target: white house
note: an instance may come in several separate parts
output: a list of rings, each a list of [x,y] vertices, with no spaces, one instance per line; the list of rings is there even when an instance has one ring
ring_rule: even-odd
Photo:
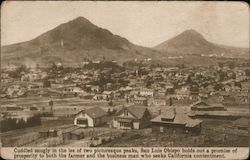
[[[76,114],[74,120],[74,125],[81,127],[95,127],[106,123],[107,121],[107,113],[102,109],[98,107],[94,107],[89,109],[83,110]]]
[[[144,88],[139,90],[141,91],[139,92],[141,96],[149,97],[153,97],[154,95],[154,90],[152,89],[148,89]]]

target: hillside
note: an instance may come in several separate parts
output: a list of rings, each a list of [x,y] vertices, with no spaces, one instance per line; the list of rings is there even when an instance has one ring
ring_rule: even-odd
[[[30,63],[28,64],[35,63],[45,65],[52,61],[56,62],[60,62],[66,64],[78,64],[87,59],[103,59],[103,58],[120,62],[137,58],[145,58],[153,56],[157,57],[159,53],[149,48],[138,46],[133,44],[126,39],[117,35],[112,34],[111,32],[105,29],[99,27],[93,24],[88,20],[82,17],[79,17],[75,19],[66,23],[62,24],[55,28],[41,35],[34,39],[29,41],[2,47],[2,55],[3,63]]]
[[[249,50],[245,48],[241,48],[226,46],[215,44],[206,40],[201,34],[196,31],[191,29],[192,30],[187,30],[176,36],[166,41],[165,41],[158,45],[154,47],[155,49],[160,51],[164,53],[168,53],[170,55],[183,55],[181,56],[193,55],[214,56],[231,57],[240,58],[238,57],[244,58],[244,57],[248,58],[248,52]]]
[[[114,60],[120,63],[131,60],[149,58],[156,60],[153,62],[168,64],[178,64],[180,63],[198,65],[205,65],[216,64],[216,61],[208,58],[217,56],[224,58],[232,57],[237,58],[248,58],[249,54],[248,49],[218,45],[208,41],[199,33],[194,30],[187,30],[173,38],[162,43],[153,48],[149,48],[136,45],[124,38],[117,35],[115,35],[106,29],[101,28],[95,25],[85,18],[83,17],[77,17],[77,18],[60,25],[53,29],[29,41],[18,43],[1,47],[2,61],[2,65],[3,67],[9,64],[25,64],[31,67],[37,64],[41,66],[46,66],[54,62],[59,62],[64,65],[73,66],[77,66],[87,60],[100,60],[104,59],[109,60]],[[208,63],[203,63],[203,59],[207,62]],[[195,60],[199,58],[199,62]]]

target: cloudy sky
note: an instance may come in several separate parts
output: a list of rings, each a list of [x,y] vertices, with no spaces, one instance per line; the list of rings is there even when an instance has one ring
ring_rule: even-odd
[[[247,4],[242,2],[85,2],[73,1],[69,2],[57,1],[52,2],[40,1],[33,1],[7,2],[5,1],[1,7],[1,43],[4,45],[30,40],[49,30],[54,28],[60,24],[67,22],[79,16],[83,16],[99,27],[105,28],[118,35],[125,37],[133,43],[150,47],[154,46],[168,39],[173,37],[187,29],[194,29],[201,33],[207,40],[221,44],[244,47],[249,47],[249,9]]]

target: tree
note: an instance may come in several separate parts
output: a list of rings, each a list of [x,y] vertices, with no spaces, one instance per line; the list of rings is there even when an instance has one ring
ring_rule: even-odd
[[[188,75],[187,82],[187,84],[192,85],[192,80],[190,75]]]
[[[218,63],[218,64],[220,68],[223,68],[224,64],[221,62]]]
[[[111,100],[108,104],[109,106],[113,106],[113,101]]]
[[[223,84],[219,83],[220,84],[216,84],[214,87],[215,90],[218,91],[222,89],[223,88]]]
[[[235,63],[234,62],[230,62],[229,65],[230,70],[231,69],[235,68]]]
[[[22,119],[21,119],[17,121],[17,129],[24,128],[26,127],[26,122]]]
[[[169,105],[172,106],[173,102],[172,103],[172,98],[170,96],[169,101]]]
[[[240,88],[242,88],[242,86],[240,82],[235,82],[234,85]]]
[[[46,88],[50,88],[51,86],[51,82],[47,79],[46,78],[43,82],[43,87]]]
[[[21,78],[21,74],[19,73],[23,72],[27,72],[27,67],[24,65],[22,65],[20,66],[13,71],[11,71],[9,72],[9,76],[13,78]]]
[[[246,69],[245,72],[246,76],[250,77],[250,69]]]

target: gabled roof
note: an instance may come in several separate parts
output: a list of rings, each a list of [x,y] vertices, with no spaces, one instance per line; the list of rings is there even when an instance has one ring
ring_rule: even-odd
[[[91,117],[92,118],[96,118],[101,117],[107,115],[107,114],[104,110],[99,107],[95,107],[91,108],[84,110],[81,111],[76,114],[77,115],[81,113],[85,113]]]
[[[247,118],[242,117],[242,118],[235,120],[233,123],[234,126],[242,126],[249,127],[249,119]]]
[[[220,103],[210,103],[206,101],[202,100],[198,100],[200,101],[195,102],[189,106],[194,107],[195,106],[203,108],[204,106],[204,108],[215,107],[225,107]]]
[[[175,117],[175,111],[173,109],[169,109],[161,113],[161,118],[168,119],[174,119]]]
[[[169,117],[167,118],[171,119],[172,117],[172,120],[168,121],[161,120],[164,119],[166,115],[165,114],[164,116],[165,112],[162,113],[150,121],[152,122],[163,123],[174,124],[185,125],[185,127],[194,127],[201,123],[202,121],[203,120],[194,119],[190,118],[187,114],[181,111],[179,111],[175,112],[173,108],[172,110],[174,111],[168,111],[168,115]]]
[[[142,100],[140,101],[148,100],[144,97],[137,97],[133,100]]]
[[[203,100],[199,100],[195,102],[190,105],[191,106],[210,106],[210,104],[209,104]]]
[[[116,115],[118,115],[122,113],[125,109],[127,109],[129,113],[135,117],[135,118],[140,119],[143,117],[145,112],[148,111],[149,113],[150,114],[151,114],[147,108],[143,106],[135,105],[129,105],[131,106],[124,107],[119,110]]]
[[[137,118],[140,119],[142,118],[145,112],[146,110],[147,112],[147,108],[142,106],[129,106],[131,107],[127,107],[127,110],[133,115]]]

